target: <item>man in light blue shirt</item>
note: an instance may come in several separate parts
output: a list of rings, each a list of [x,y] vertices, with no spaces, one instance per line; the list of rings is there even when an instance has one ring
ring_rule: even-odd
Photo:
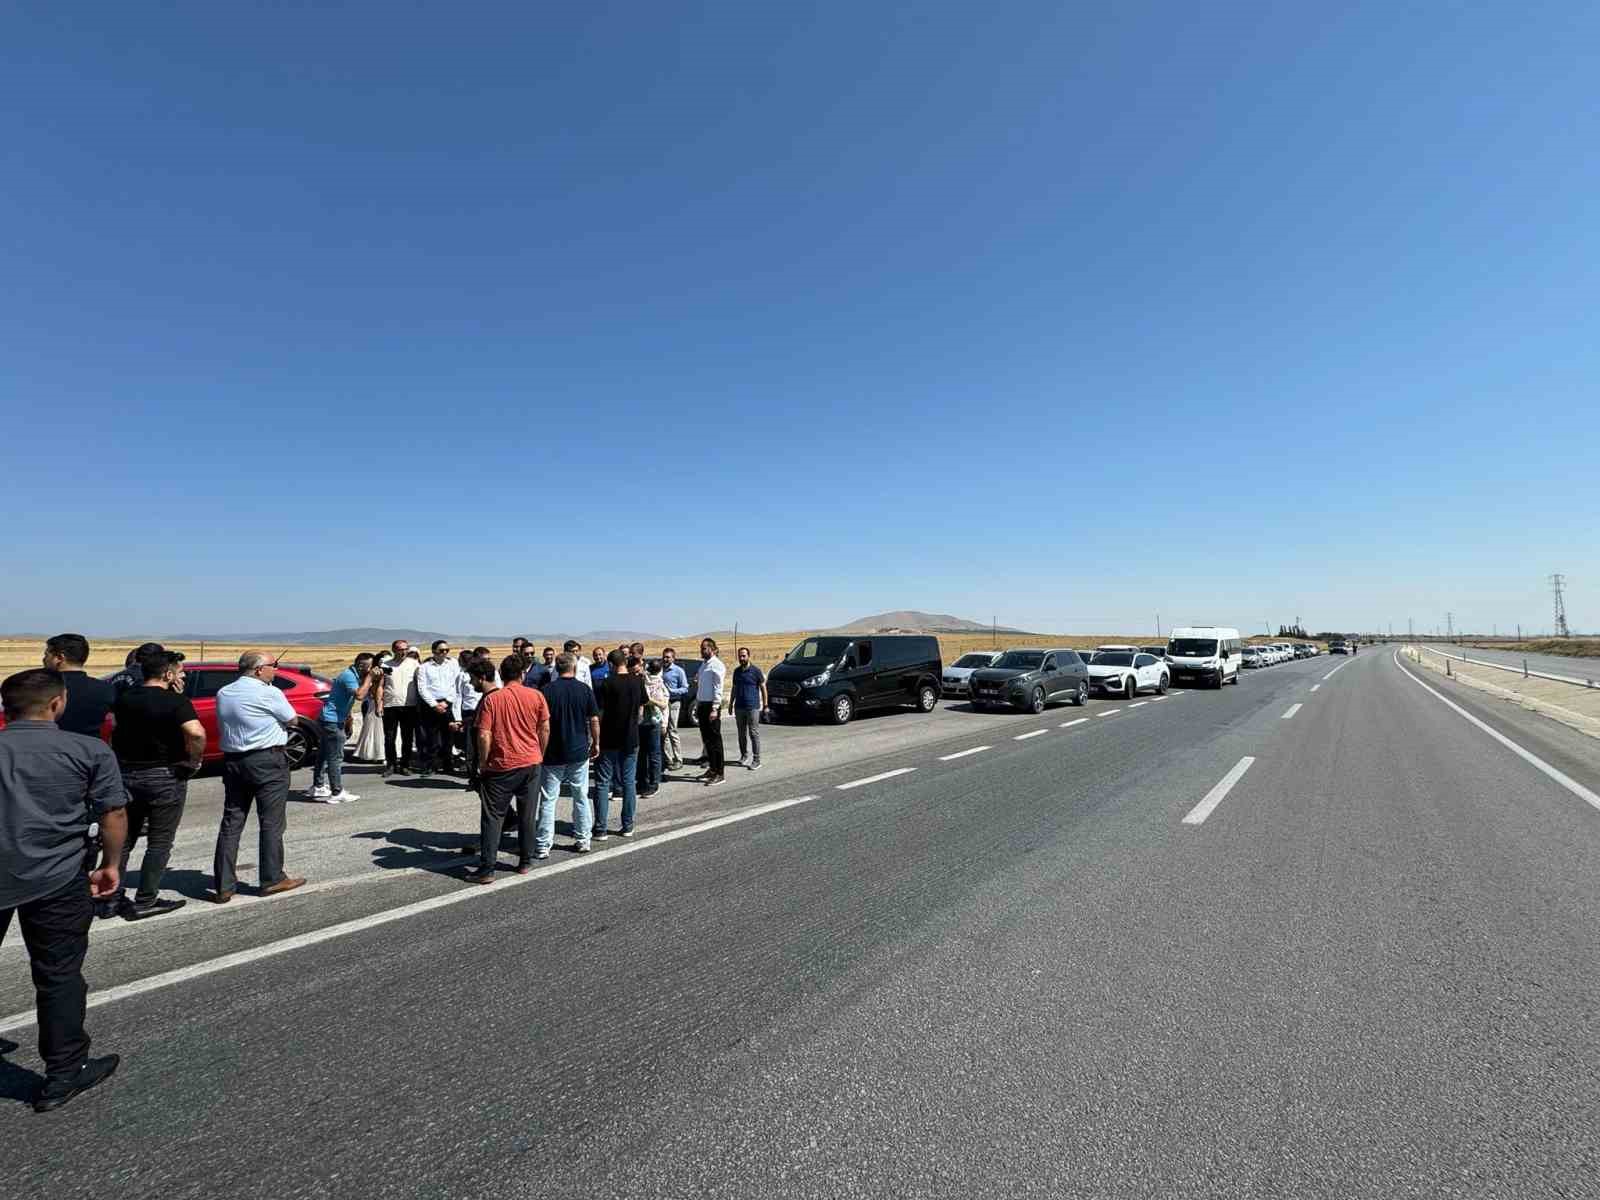
[[[320,715],[319,726],[318,755],[311,788],[305,795],[309,801],[331,804],[354,802],[360,797],[343,789],[342,767],[351,711],[354,704],[365,699],[376,679],[382,680],[382,671],[373,669],[373,654],[364,652],[356,656],[352,665],[334,678]]]
[[[678,728],[678,719],[682,704],[689,694],[688,674],[676,662],[676,650],[670,647],[663,650],[661,678],[667,689],[671,703],[667,710],[663,737],[667,770],[681,770],[684,765]]]
[[[256,804],[259,832],[258,889],[261,895],[276,895],[303,886],[305,879],[285,876],[283,844],[290,768],[285,752],[287,730],[298,718],[284,694],[272,684],[277,663],[260,651],[248,651],[239,658],[239,678],[218,691],[216,709],[220,743],[223,753],[224,807],[214,859],[215,903],[231,902],[237,886],[236,865],[239,842],[252,805]]]

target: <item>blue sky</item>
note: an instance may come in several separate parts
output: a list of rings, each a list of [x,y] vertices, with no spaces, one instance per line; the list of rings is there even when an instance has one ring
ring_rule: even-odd
[[[402,624],[499,633],[524,628],[799,628],[907,606],[1066,632],[1145,629],[1160,620],[1327,627],[1549,625],[1548,572],[1566,571],[1573,623],[1600,627],[1600,497],[1591,442],[1599,371],[1600,10],[1580,5],[1281,5],[411,4],[389,3],[97,5],[11,5],[0,41],[0,403],[8,512],[4,626],[12,630],[215,631]]]

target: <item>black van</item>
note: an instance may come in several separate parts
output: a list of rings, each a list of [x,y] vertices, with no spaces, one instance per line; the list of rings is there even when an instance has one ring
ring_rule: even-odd
[[[820,714],[836,724],[846,724],[858,710],[909,705],[931,713],[939,699],[942,664],[936,637],[909,635],[876,635],[872,636],[818,635],[805,638],[767,674],[768,698],[775,719]]]

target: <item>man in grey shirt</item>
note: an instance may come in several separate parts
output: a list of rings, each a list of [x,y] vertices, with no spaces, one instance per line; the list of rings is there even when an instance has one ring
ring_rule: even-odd
[[[87,988],[82,972],[95,898],[112,897],[120,892],[120,863],[127,830],[126,795],[114,754],[100,739],[63,731],[55,724],[67,704],[67,691],[59,671],[38,668],[9,676],[0,687],[6,726],[0,730],[0,942],[16,913],[28,952],[36,991],[39,1049],[47,1077],[34,1102],[35,1111],[48,1112],[109,1077],[119,1063],[118,1055],[89,1059],[90,1040],[84,1028]],[[86,851],[91,820],[99,824],[102,843],[100,866],[87,872]]]

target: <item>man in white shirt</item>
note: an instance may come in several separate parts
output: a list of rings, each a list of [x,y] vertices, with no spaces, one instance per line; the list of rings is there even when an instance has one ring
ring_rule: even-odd
[[[716,655],[718,647],[714,639],[708,637],[701,640],[700,651],[703,663],[697,678],[696,714],[704,749],[706,769],[700,780],[708,786],[722,783],[724,779],[724,751],[720,718],[726,667]]]
[[[398,639],[392,643],[392,656],[386,666],[383,700],[383,711],[385,750],[385,773],[410,774],[413,761],[418,709],[416,687],[417,661],[409,656],[410,646],[406,639]],[[397,732],[400,740],[400,752],[397,757]]]
[[[286,811],[290,770],[286,755],[287,731],[298,719],[283,692],[272,684],[277,664],[261,651],[249,651],[239,657],[239,677],[216,693],[216,712],[220,745],[223,752],[224,809],[214,857],[215,903],[228,903],[237,888],[236,866],[239,843],[253,802],[256,807],[259,832],[258,892],[272,896],[301,887],[307,880],[288,877],[283,870]]]
[[[593,688],[589,662],[581,652],[582,648],[581,643],[574,639],[567,639],[563,646],[563,652],[573,656],[575,663],[575,678]]]
[[[420,761],[419,773],[425,776],[434,772],[453,773],[452,733],[460,728],[460,665],[451,658],[449,640],[437,639],[431,645],[431,658],[422,662],[417,672],[416,683],[419,702],[418,753]]]

